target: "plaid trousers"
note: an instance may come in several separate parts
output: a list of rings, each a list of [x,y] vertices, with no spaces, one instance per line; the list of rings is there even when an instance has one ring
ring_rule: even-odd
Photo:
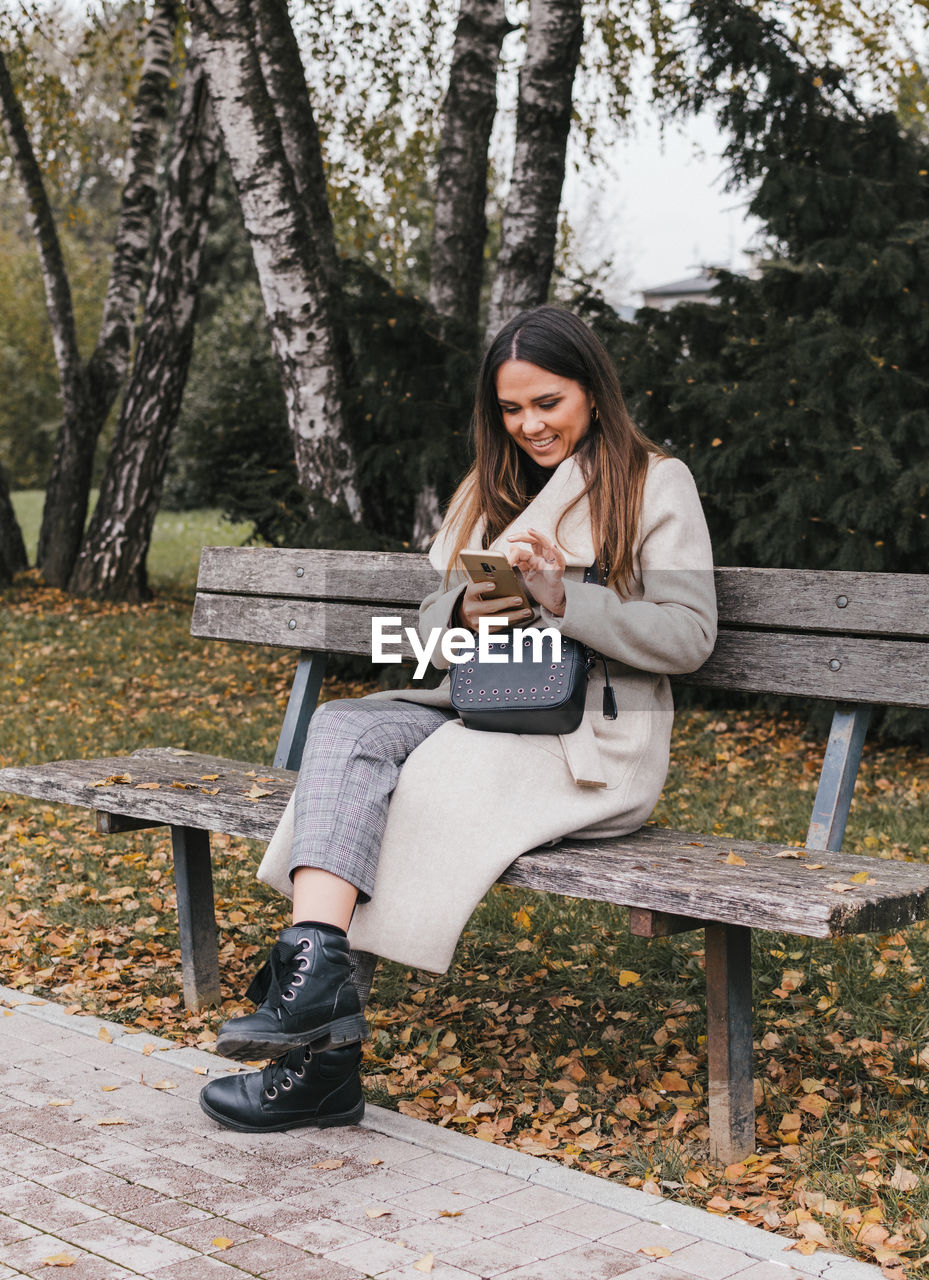
[[[312,717],[295,791],[294,835],[290,871],[307,866],[328,871],[358,887],[360,903],[370,900],[386,822],[389,801],[406,758],[421,742],[448,720],[457,717],[455,711],[392,700],[343,699],[319,705]]]

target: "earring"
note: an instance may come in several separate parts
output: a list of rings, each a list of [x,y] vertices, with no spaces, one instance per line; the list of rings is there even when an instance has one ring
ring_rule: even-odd
[[[595,423],[599,421],[599,413],[598,409],[596,405],[593,405],[591,412],[591,423]]]

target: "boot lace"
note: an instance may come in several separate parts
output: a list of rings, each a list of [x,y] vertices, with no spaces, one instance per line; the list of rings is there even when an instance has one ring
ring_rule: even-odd
[[[266,1002],[273,1008],[279,1008],[282,1000],[289,1001],[295,999],[295,988],[303,985],[305,981],[303,975],[310,966],[310,960],[307,954],[313,947],[313,942],[305,937],[295,944],[278,941],[273,947],[269,958],[255,976],[246,993],[246,998],[258,1005]]]
[[[275,1100],[279,1094],[289,1092],[294,1086],[294,1081],[304,1079],[306,1074],[306,1064],[311,1056],[309,1050],[302,1047],[269,1063],[262,1071],[263,1096],[269,1101]]]

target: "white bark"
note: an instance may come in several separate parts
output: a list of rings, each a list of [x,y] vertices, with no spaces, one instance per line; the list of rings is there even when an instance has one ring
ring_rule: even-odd
[[[360,514],[354,459],[347,435],[345,399],[338,338],[325,300],[326,281],[314,238],[282,140],[281,129],[262,71],[255,17],[246,0],[194,0],[190,7],[195,26],[204,34],[203,55],[214,108],[237,191],[259,279],[276,358],[280,368],[300,481],[312,506],[316,500],[344,506],[356,521]],[[264,47],[264,58],[273,57],[273,48]]]
[[[571,120],[571,98],[582,38],[581,0],[531,0],[526,53],[520,76],[515,153],[487,324],[487,342],[517,312],[546,302],[554,261],[558,214],[565,171],[566,150]]]
[[[485,214],[489,141],[496,109],[496,84],[502,41],[513,28],[506,18],[504,0],[461,0],[448,88],[443,105],[430,266],[429,301],[450,338],[464,336],[476,345],[481,284],[487,227]]]

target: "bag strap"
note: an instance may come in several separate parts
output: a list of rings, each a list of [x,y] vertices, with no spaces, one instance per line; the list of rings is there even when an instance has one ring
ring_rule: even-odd
[[[603,695],[602,709],[604,718],[615,720],[618,714],[617,705],[614,691],[612,687],[606,659],[600,654],[587,647],[588,658],[587,665],[589,670],[598,660],[602,662],[605,680]],[[605,585],[597,561],[585,568],[584,582],[596,585]]]

